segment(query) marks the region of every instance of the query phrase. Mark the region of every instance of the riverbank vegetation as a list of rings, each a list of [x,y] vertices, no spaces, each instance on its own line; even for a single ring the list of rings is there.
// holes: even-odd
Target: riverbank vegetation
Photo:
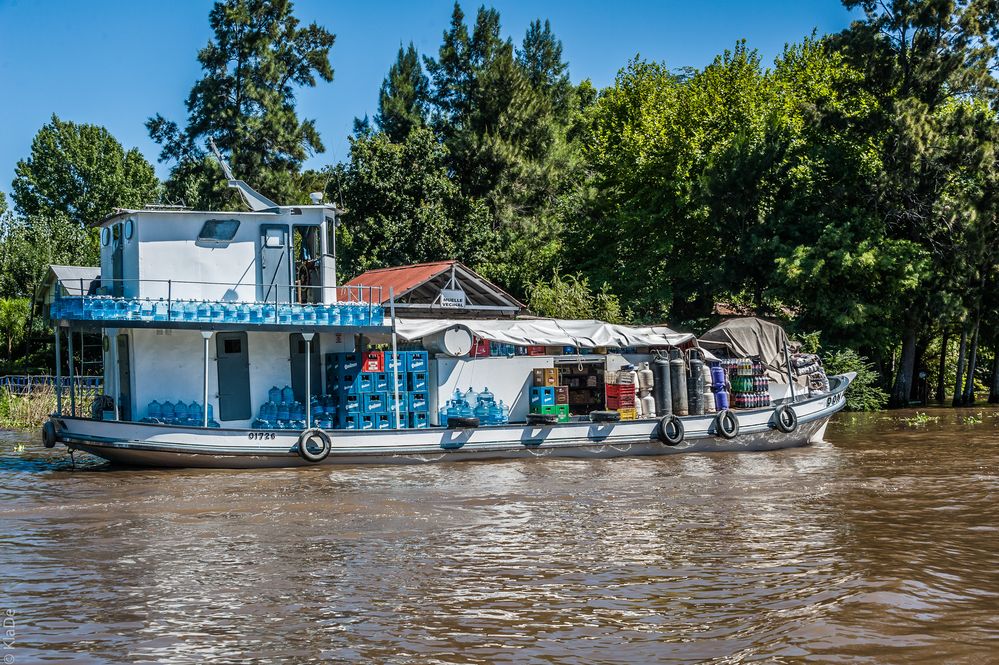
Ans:
[[[858,18],[847,30],[828,36],[787,35],[788,47],[771,63],[741,40],[701,69],[637,58],[622,64],[614,84],[599,90],[566,62],[553,27],[542,17],[516,38],[503,32],[499,12],[484,6],[468,17],[457,3],[434,53],[403,46],[381,84],[377,112],[356,120],[348,160],[317,171],[301,168],[306,156],[324,151],[314,122],[298,118],[294,94],[333,79],[334,34],[320,25],[300,26],[289,3],[225,0],[210,12],[214,40],[196,55],[205,75],[190,90],[185,123],[155,115],[146,124],[171,169],[168,180],[157,184],[151,166],[136,150],[126,151],[104,129],[54,118],[40,131],[11,188],[14,210],[1,213],[0,273],[6,296],[29,297],[48,263],[93,263],[97,252],[93,233],[82,225],[120,207],[156,200],[214,210],[238,204],[203,144],[212,137],[240,176],[279,202],[305,202],[316,189],[347,209],[338,243],[342,279],[378,266],[456,258],[503,285],[539,314],[661,323],[701,332],[729,310],[776,318],[802,340],[814,331],[829,370],[858,371],[862,378],[851,392],[851,408],[870,409],[934,400],[970,405],[982,393],[999,402],[999,203],[997,43],[999,18],[988,2],[846,2]],[[14,365],[40,324],[15,340],[4,318],[2,351]]]

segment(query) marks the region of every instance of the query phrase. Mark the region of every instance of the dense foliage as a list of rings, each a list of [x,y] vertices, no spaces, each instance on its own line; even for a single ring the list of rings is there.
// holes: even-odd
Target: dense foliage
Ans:
[[[635,57],[603,91],[584,80],[574,83],[551,23],[537,19],[518,41],[503,33],[499,12],[484,6],[468,17],[457,3],[435,52],[420,54],[412,43],[400,48],[378,92],[377,112],[356,122],[347,162],[302,173],[303,160],[323,147],[314,122],[297,118],[295,93],[332,79],[333,34],[317,24],[301,27],[288,0],[222,0],[210,12],[213,40],[197,54],[204,73],[189,95],[185,127],[157,115],[147,125],[173,169],[161,192],[167,201],[214,209],[238,205],[204,143],[213,138],[238,176],[280,202],[302,201],[318,188],[347,209],[338,242],[341,278],[386,265],[458,258],[544,314],[707,328],[724,302],[780,320],[794,332],[818,330],[829,368],[860,373],[850,406],[871,409],[934,397],[965,405],[983,387],[999,402],[999,174],[996,162],[999,14],[993,0],[843,0],[860,18],[840,34],[794,41],[770,64],[743,41],[701,69],[677,68]],[[27,295],[46,262],[87,262],[94,248],[82,225],[117,205],[137,205],[152,199],[157,186],[147,163],[134,151],[126,152],[103,130],[52,119],[36,136],[31,158],[19,164],[12,196],[17,211],[3,214],[1,258],[4,294]]]

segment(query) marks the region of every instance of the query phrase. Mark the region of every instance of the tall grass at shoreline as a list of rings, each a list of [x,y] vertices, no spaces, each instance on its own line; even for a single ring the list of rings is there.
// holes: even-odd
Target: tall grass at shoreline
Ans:
[[[56,399],[55,390],[51,387],[41,387],[26,394],[18,394],[11,391],[7,388],[0,389],[0,429],[22,429],[40,426],[56,409]],[[77,398],[77,413],[89,414],[92,397],[88,395]],[[68,409],[69,403],[69,396],[65,390],[63,396],[63,406]]]

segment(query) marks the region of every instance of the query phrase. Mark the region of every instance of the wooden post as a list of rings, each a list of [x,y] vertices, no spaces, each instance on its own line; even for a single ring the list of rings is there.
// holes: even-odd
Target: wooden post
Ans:
[[[62,416],[62,391],[61,358],[61,328],[58,325],[54,326],[55,340],[55,365],[56,387],[56,411],[58,415]]]

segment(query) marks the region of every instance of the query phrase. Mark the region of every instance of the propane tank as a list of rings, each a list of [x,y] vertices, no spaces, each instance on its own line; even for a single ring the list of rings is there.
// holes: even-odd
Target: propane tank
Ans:
[[[672,404],[670,370],[670,364],[668,358],[656,357],[652,364],[652,369],[654,376],[654,385],[653,392],[657,408],[656,415],[661,417],[672,413]]]
[[[678,416],[684,416],[688,415],[688,401],[686,375],[686,370],[683,353],[680,349],[673,349],[670,353],[670,372],[672,405],[673,413]]]
[[[724,388],[726,380],[726,373],[724,368],[718,364],[710,368],[711,376],[711,384],[715,391],[719,390]]]
[[[703,368],[704,370],[704,362],[699,350],[693,349],[688,350],[688,367],[690,375],[688,378],[688,397],[689,411],[691,415],[704,415],[704,402],[703,398],[705,390]]]
[[[706,414],[716,413],[715,395],[709,388],[703,394],[704,413]]]
[[[705,363],[702,370],[704,377],[704,392],[711,392],[713,383],[712,378],[712,372],[710,367]]]
[[[719,390],[714,393],[714,400],[717,412],[730,408],[729,395],[727,391],[723,390]]]
[[[647,391],[653,388],[654,384],[654,375],[647,362],[642,362],[637,375],[638,377],[638,386],[642,391]]]
[[[651,394],[647,394],[637,401],[642,404],[642,409],[644,417],[649,418],[656,414],[656,402],[654,398]]]

